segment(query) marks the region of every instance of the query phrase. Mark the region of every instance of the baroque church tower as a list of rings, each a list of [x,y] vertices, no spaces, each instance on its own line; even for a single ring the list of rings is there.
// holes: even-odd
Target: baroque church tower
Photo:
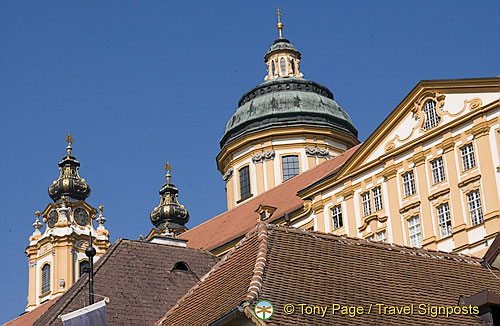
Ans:
[[[88,259],[85,254],[90,234],[96,251],[96,258],[103,255],[110,245],[109,238],[109,233],[104,226],[106,220],[103,215],[103,206],[99,206],[99,215],[96,209],[88,204],[85,200],[90,194],[91,190],[85,179],[79,176],[79,171],[80,164],[72,154],[72,136],[68,134],[66,140],[68,144],[66,148],[67,153],[59,164],[60,177],[49,186],[48,192],[53,202],[49,204],[42,213],[36,212],[36,219],[33,225],[35,230],[29,239],[30,243],[26,250],[29,262],[28,304],[25,311],[32,310],[41,304],[64,293],[88,268]],[[93,225],[93,219],[99,224],[96,230]]]
[[[279,37],[269,49],[264,57],[267,68],[267,74],[264,82],[243,95],[238,103],[238,108],[227,123],[224,134],[220,142],[221,150],[217,156],[217,165],[226,184],[228,210],[317,165],[324,161],[340,154],[359,143],[357,138],[358,132],[347,113],[335,102],[333,94],[327,87],[305,79],[300,71],[301,54],[282,34],[283,24],[280,19],[281,15],[278,8],[278,23]]]

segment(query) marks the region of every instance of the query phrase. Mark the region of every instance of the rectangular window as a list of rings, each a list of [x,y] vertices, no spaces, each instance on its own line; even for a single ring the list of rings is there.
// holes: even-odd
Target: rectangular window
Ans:
[[[283,180],[284,181],[285,181],[299,174],[300,173],[298,157],[297,155],[288,155],[282,157]]]
[[[45,293],[50,291],[50,266],[49,264],[45,264],[42,269],[42,293]]]
[[[381,210],[383,207],[382,201],[381,186],[377,187],[372,190],[374,202],[374,207],[375,211]]]
[[[414,177],[413,171],[411,171],[402,175],[404,192],[405,197],[411,196],[412,195],[416,193],[416,191]]]
[[[422,237],[420,223],[419,216],[415,216],[409,219],[408,220],[408,224],[410,240],[410,245],[414,247],[421,247],[422,245]]]
[[[463,166],[463,170],[465,171],[475,167],[476,166],[473,148],[472,144],[470,143],[460,148]]]
[[[472,226],[474,226],[482,223],[483,221],[483,216],[480,195],[479,190],[475,190],[467,194],[469,210]]]
[[[362,194],[361,195],[362,199],[363,215],[366,216],[370,214],[371,214],[371,207],[370,196],[370,192],[366,192]]]
[[[431,168],[433,180],[434,185],[435,184],[445,180],[444,167],[442,158],[438,158],[438,159],[431,161]]]
[[[386,230],[383,230],[377,233],[377,240],[383,242],[387,242],[387,234]]]
[[[240,199],[244,199],[250,196],[251,195],[250,188],[249,167],[250,166],[245,166],[239,170],[240,191]]]
[[[343,226],[342,214],[341,205],[337,205],[331,209],[332,213],[333,225],[333,229],[335,229],[339,228]]]
[[[437,207],[437,212],[438,216],[439,226],[441,238],[449,237],[452,233],[451,220],[448,202]]]
[[[366,236],[366,240],[374,241],[375,239],[375,235],[373,234],[371,235],[367,237]]]

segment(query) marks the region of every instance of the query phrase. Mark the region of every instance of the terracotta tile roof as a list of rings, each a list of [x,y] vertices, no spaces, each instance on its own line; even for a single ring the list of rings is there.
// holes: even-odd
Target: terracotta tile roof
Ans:
[[[35,309],[23,314],[16,318],[2,325],[3,326],[22,326],[33,325],[34,322],[51,306],[56,302],[58,298],[54,298],[54,299],[44,303]]]
[[[252,199],[193,228],[182,234],[180,238],[189,240],[187,246],[194,248],[200,248],[208,250],[212,250],[233,240],[243,236],[255,226],[258,216],[255,211],[261,204],[271,206],[277,208],[268,223],[281,217],[286,213],[289,213],[302,207],[304,201],[296,195],[298,191],[319,179],[331,174],[338,170],[353,153],[358,149],[361,144],[359,144],[344,153],[329,160],[271,189]]]
[[[96,262],[94,278],[94,293],[109,297],[110,301],[107,305],[107,325],[151,325],[157,320],[184,294],[218,261],[217,257],[203,250],[137,241],[120,239]],[[62,324],[58,316],[78,309],[88,304],[88,273],[81,278],[51,307],[33,324],[38,326],[57,325]],[[172,270],[175,264],[180,261],[187,263],[191,271]],[[100,301],[99,296],[94,301]]]
[[[473,257],[428,250],[412,248],[291,228],[261,223],[252,231],[173,307],[157,324],[162,325],[208,325],[242,306],[246,316],[251,316],[255,303],[259,300],[269,300],[274,305],[274,315],[264,325],[475,325],[482,325],[481,319],[473,315],[440,315],[433,317],[429,314],[420,315],[418,305],[445,306],[457,306],[460,296],[470,297],[486,289],[500,294],[500,272],[482,267],[481,260]],[[377,304],[400,306],[414,305],[413,315],[379,314]],[[354,317],[331,313],[331,304],[338,304],[363,307],[365,312]],[[325,316],[301,314],[299,304],[326,306],[330,309]],[[283,312],[284,305],[289,303],[295,306],[296,312],[288,315]],[[372,312],[368,314],[369,305],[372,304]]]

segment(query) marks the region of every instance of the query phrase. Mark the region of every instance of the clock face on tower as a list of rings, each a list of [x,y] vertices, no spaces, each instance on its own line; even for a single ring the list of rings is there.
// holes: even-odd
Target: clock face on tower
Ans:
[[[50,228],[53,228],[56,223],[57,223],[58,219],[58,214],[56,210],[52,210],[54,211],[51,211],[47,218],[47,223]]]
[[[79,225],[84,226],[88,224],[89,222],[89,215],[85,209],[79,207],[74,210],[74,219]]]

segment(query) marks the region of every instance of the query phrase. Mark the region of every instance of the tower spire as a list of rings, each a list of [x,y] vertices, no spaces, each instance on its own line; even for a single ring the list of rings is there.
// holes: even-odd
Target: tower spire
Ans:
[[[281,39],[283,38],[282,31],[284,24],[282,23],[280,18],[282,15],[280,11],[279,7],[277,8],[277,12],[276,14],[278,17],[277,29],[279,30],[279,39]]]
[[[66,141],[68,144],[66,148],[68,156],[72,155],[71,154],[72,148],[71,144],[73,143],[73,139],[72,135],[68,133],[66,136]]]

